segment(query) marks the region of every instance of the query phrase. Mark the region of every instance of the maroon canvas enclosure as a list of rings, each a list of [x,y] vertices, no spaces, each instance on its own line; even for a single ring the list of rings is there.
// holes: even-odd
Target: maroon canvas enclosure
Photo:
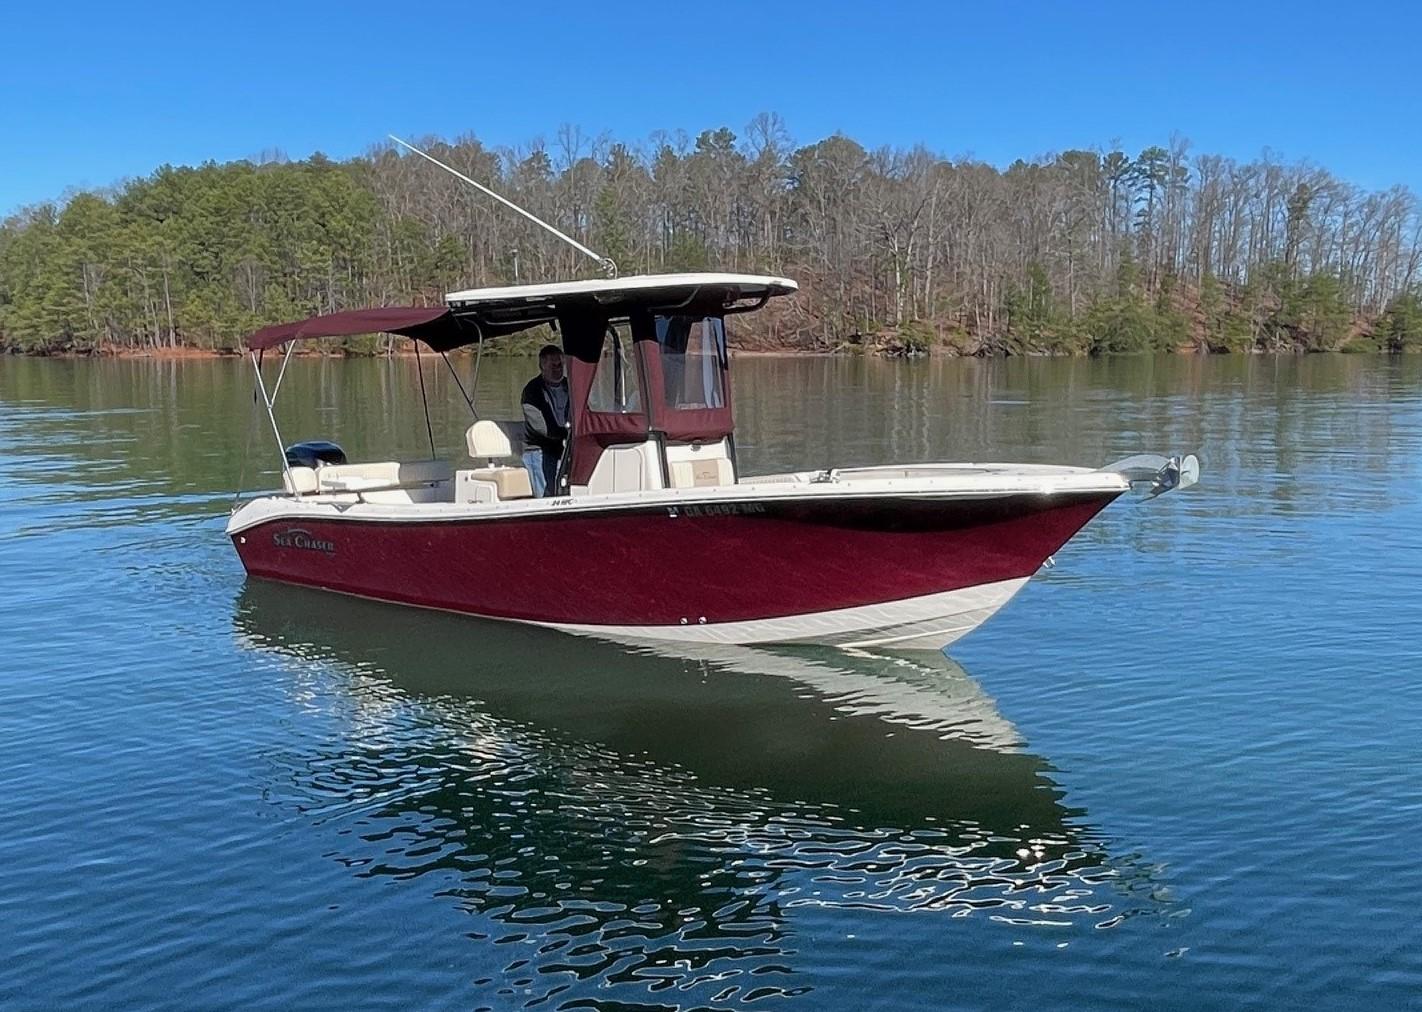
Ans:
[[[564,349],[569,358],[571,435],[567,471],[569,485],[587,485],[604,449],[613,445],[641,442],[654,434],[670,442],[714,441],[733,435],[734,425],[722,321],[719,314],[703,312],[692,314],[679,310],[664,314],[636,310],[620,322],[605,314],[584,313],[562,318]],[[635,407],[625,406],[616,411],[600,410],[593,388],[599,381],[599,370],[608,368],[605,354],[611,327],[622,327],[630,336],[631,349],[623,367],[637,390]],[[664,339],[675,320],[693,320],[715,329],[714,358],[698,357],[693,363],[665,353]],[[697,389],[689,403],[685,390],[689,380]]]
[[[579,314],[562,319],[563,343],[569,362],[571,436],[568,449],[569,461],[566,471],[570,484],[587,485],[604,448],[621,443],[641,442],[647,438],[650,428],[645,399],[641,399],[639,410],[605,411],[597,410],[591,395],[601,362],[610,320],[605,314]],[[634,357],[631,367],[636,369]]]
[[[638,341],[639,355],[648,388],[655,392],[649,398],[652,429],[673,442],[714,441],[731,435],[734,430],[734,417],[731,404],[729,374],[723,363],[718,368],[722,403],[717,406],[689,406],[672,402],[666,397],[667,384],[666,365],[661,344],[655,340]]]

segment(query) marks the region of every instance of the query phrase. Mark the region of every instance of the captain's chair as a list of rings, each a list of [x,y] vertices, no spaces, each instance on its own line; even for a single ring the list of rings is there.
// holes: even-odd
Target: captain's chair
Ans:
[[[522,445],[522,423],[508,422],[480,419],[466,430],[466,441],[470,457],[484,465],[475,469],[458,471],[456,475],[456,502],[494,501],[531,497],[532,487],[528,473],[522,465],[509,465],[507,461],[518,458]]]

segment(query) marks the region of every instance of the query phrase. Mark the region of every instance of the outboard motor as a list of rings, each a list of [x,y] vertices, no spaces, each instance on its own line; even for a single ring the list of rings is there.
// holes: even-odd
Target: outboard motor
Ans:
[[[348,459],[340,446],[332,442],[320,440],[298,442],[286,447],[284,451],[287,464],[291,467],[304,467],[315,468],[324,464],[345,464]]]

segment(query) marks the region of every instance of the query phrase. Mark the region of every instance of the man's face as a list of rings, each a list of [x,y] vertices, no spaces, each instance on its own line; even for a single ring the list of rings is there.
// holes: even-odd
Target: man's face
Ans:
[[[540,359],[540,372],[544,381],[550,384],[555,384],[561,382],[564,376],[564,364],[563,355],[554,353]]]

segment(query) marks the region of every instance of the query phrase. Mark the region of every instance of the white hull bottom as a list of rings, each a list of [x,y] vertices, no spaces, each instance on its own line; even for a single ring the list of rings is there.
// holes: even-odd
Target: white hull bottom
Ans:
[[[890,647],[897,649],[941,650],[988,619],[1025,585],[1028,578],[1017,578],[957,590],[873,605],[776,618],[709,624],[665,626],[628,626],[531,623],[567,632],[617,640],[735,644],[812,643],[851,648]]]

